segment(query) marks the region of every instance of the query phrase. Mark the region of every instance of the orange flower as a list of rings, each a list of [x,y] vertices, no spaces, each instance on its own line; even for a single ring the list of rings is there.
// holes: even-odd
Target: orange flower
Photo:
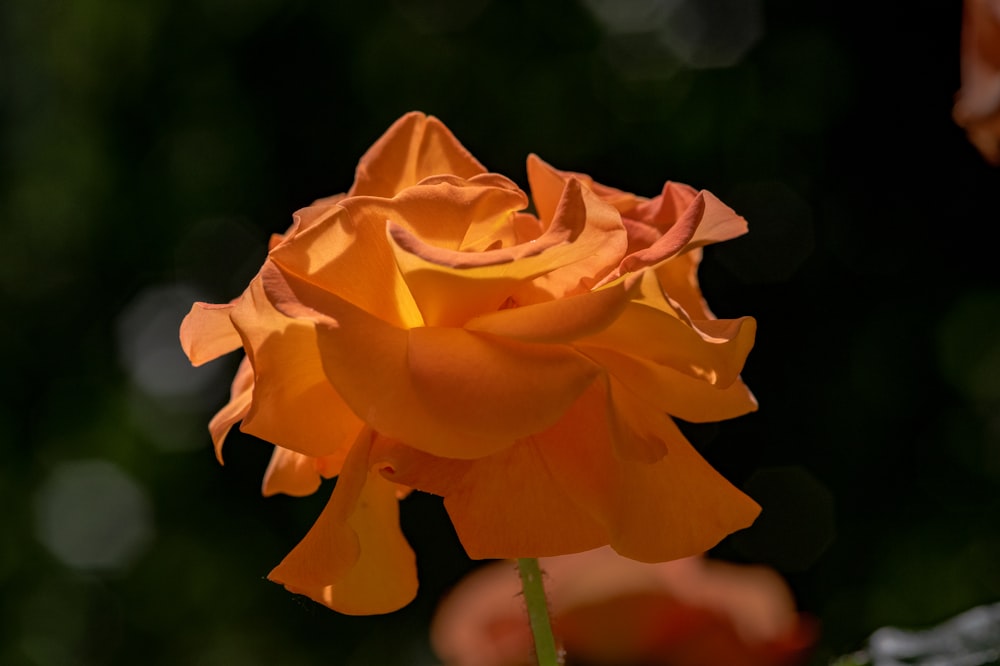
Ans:
[[[183,348],[196,365],[243,346],[246,352],[229,401],[210,424],[217,452],[232,425],[276,445],[263,491],[302,495],[315,491],[322,477],[340,476],[327,506],[306,538],[269,574],[271,579],[344,613],[379,613],[404,606],[416,593],[414,556],[399,530],[397,500],[413,488],[441,495],[466,550],[474,558],[542,556],[577,552],[607,544],[634,560],[661,561],[703,552],[728,534],[751,523],[760,509],[703,461],[669,417],[710,422],[755,410],[756,400],[738,377],[756,332],[753,319],[717,320],[704,304],[696,278],[701,246],[745,233],[745,221],[708,192],[668,183],[661,195],[649,200],[599,185],[584,176],[558,171],[532,155],[527,164],[536,215],[525,212],[530,200],[513,182],[482,167],[437,119],[412,112],[396,122],[362,159],[350,191],[296,212],[291,230],[275,239],[261,270],[241,296],[227,305],[196,304],[180,328]]]
[[[1000,0],[965,0],[964,6],[961,45],[961,88],[956,97],[953,113],[956,123],[965,129],[969,138],[987,161],[994,165],[1000,165]]]
[[[606,547],[578,554],[541,559],[555,631],[570,664],[580,661],[586,664],[700,666],[788,666],[804,663],[817,635],[814,621],[797,613],[790,591],[777,573],[763,566],[737,565],[695,557],[656,564],[645,564],[626,559]],[[510,562],[497,562],[482,567],[463,579],[439,606],[432,625],[432,647],[447,666],[526,666],[535,663],[529,626],[515,566]]]

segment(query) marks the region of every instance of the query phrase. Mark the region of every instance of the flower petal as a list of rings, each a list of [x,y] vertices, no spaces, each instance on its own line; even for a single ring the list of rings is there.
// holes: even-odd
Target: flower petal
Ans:
[[[699,283],[697,273],[703,253],[702,247],[693,247],[673,257],[656,267],[655,272],[664,292],[669,295],[670,299],[680,305],[689,318],[699,320],[714,319],[714,315],[709,308],[702,294]]]
[[[599,373],[599,368],[567,346],[531,344],[457,329],[420,328],[409,331],[409,368],[417,394],[430,413],[459,431],[478,437],[498,436],[509,442],[542,430],[556,422]]]
[[[507,235],[513,231],[511,222],[515,213],[528,206],[528,198],[511,180],[497,174],[484,174],[468,180],[449,175],[433,176],[403,190],[391,199],[371,197],[354,197],[343,202],[342,207],[349,211],[355,226],[369,226],[374,229],[384,229],[387,221],[403,228],[428,245],[456,252],[469,253],[469,245],[483,245],[483,236],[488,236],[485,246],[495,243],[495,229],[506,230]],[[500,238],[509,238],[502,232]]]
[[[689,422],[699,423],[717,421],[737,417],[756,410],[757,401],[744,383],[738,378],[726,388],[714,385],[669,367],[655,364],[621,351],[605,348],[580,345],[578,349],[608,371],[614,379],[652,407]]]
[[[460,326],[471,317],[498,310],[509,298],[521,305],[549,300],[586,289],[619,261],[625,242],[625,232],[617,213],[574,180],[566,185],[556,218],[541,237],[528,243],[474,253],[452,250],[429,244],[403,227],[392,223],[387,226],[397,264],[428,325]]]
[[[342,450],[333,455],[320,458],[305,455],[276,445],[263,479],[262,493],[265,497],[277,494],[286,494],[292,496],[308,496],[318,489],[323,478],[331,478],[339,474],[347,451]]]
[[[395,485],[368,466],[372,433],[365,429],[351,449],[330,500],[317,521],[304,538],[267,577],[292,592],[305,595],[339,612],[358,615],[392,612],[408,604],[415,596],[417,589],[415,557],[400,530]]]
[[[323,220],[300,230],[296,235],[273,249],[269,255],[270,260],[285,272],[297,276],[322,288],[390,323],[402,327],[420,325],[422,320],[405,283],[399,273],[385,237],[385,224],[382,220],[374,227],[366,217],[356,221],[350,211],[338,205],[330,208]]]
[[[416,112],[410,112],[398,119],[375,143],[363,156],[357,167],[354,183],[347,196],[370,196],[389,197],[429,176],[452,173],[465,179],[487,171],[458,141],[446,126],[435,117]]]
[[[252,282],[231,315],[241,335],[254,373],[254,382],[251,406],[243,419],[242,430],[275,444],[307,455],[319,457],[333,454],[350,444],[351,439],[361,426],[361,422],[329,383],[323,370],[315,326],[311,321],[293,319],[279,313],[264,292],[261,277],[257,276]],[[265,264],[260,275],[275,270],[270,264]]]
[[[376,455],[389,466],[383,473],[396,482],[441,495],[464,548],[472,558],[526,557],[575,552],[610,543],[622,555],[644,561],[664,561],[705,552],[727,535],[750,524],[760,508],[710,467],[683,438],[670,440],[669,453],[654,464],[631,461],[615,455],[616,442],[609,419],[607,390],[598,381],[575,402],[554,426],[484,459],[460,461],[436,457],[399,444]]]
[[[624,459],[613,454],[615,447],[605,408],[607,399],[599,383],[583,395],[558,426],[538,436],[539,450],[550,468],[560,470],[555,482],[579,505],[585,508],[606,526],[608,540],[613,548],[624,556],[646,562],[664,561],[706,552],[731,532],[750,526],[760,507],[716,472],[684,439],[670,441],[668,454],[654,464]]]
[[[595,182],[589,175],[581,173],[556,169],[534,154],[530,154],[527,160],[527,175],[533,198],[540,217],[546,221],[553,219],[564,184],[572,179],[578,180],[605,202],[611,205],[621,213],[626,213],[647,200],[630,193]]]
[[[475,458],[490,454],[509,445],[511,441],[552,423],[599,372],[599,368],[568,347],[551,345],[534,345],[461,330],[423,327],[406,331],[398,329],[329,293],[272,269],[263,271],[265,289],[281,311],[316,326],[317,341],[307,343],[318,347],[326,377],[350,407],[379,433],[432,453],[454,458]]]
[[[596,334],[580,340],[581,344],[617,350],[628,350],[629,355],[669,367],[712,384],[724,387],[735,381],[753,344],[756,327],[755,321],[748,317],[732,320],[687,321],[660,291],[654,274],[646,271],[642,283],[642,298],[629,303],[613,324]]]
[[[637,281],[621,280],[598,290],[520,307],[503,309],[476,317],[466,323],[465,328],[530,342],[558,343],[567,342],[602,330],[612,323],[622,311],[634,291]]]
[[[555,477],[563,472],[547,465],[534,439],[528,438],[487,458],[460,461],[436,457],[399,445],[386,455],[390,469],[383,473],[394,481],[443,496],[445,506],[467,554],[474,559],[510,557],[533,557],[586,550],[608,542],[605,528],[561,490]]]
[[[180,339],[183,350],[193,365],[198,366],[241,347],[241,341],[238,333],[231,322],[229,316],[234,307],[234,303],[220,304],[211,304],[197,301],[183,320],[180,327]]]
[[[223,464],[222,448],[227,435],[233,425],[243,420],[250,409],[254,380],[253,371],[248,358],[244,357],[239,366],[232,383],[230,401],[209,421],[209,430],[212,438],[217,460]]]

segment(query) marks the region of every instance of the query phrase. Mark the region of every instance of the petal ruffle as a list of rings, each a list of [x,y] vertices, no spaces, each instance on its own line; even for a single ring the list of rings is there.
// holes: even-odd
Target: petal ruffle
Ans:
[[[460,326],[471,317],[495,311],[510,299],[519,306],[553,299],[584,290],[585,275],[601,276],[617,264],[624,249],[625,232],[617,213],[574,180],[567,183],[555,218],[543,234],[532,242],[475,253],[457,251],[430,244],[401,226],[389,223],[389,236],[397,264],[428,325]]]
[[[421,325],[422,321],[418,310],[408,289],[395,265],[393,255],[385,238],[385,221],[373,226],[366,216],[356,221],[350,211],[339,205],[328,209],[323,220],[299,231],[294,237],[276,247],[269,254],[270,260],[285,272],[296,276],[334,294],[392,324],[404,328]]]
[[[183,320],[180,327],[180,339],[183,350],[194,366],[199,366],[237,349],[241,346],[241,341],[238,333],[230,320],[230,314],[235,306],[235,302],[224,304],[211,304],[197,301]]]
[[[346,614],[361,615],[392,612],[408,604],[416,595],[417,585],[415,557],[400,529],[395,485],[369,466],[372,432],[366,429],[360,435],[348,455],[329,502],[317,521],[302,540],[269,575],[269,579],[280,584],[293,593],[303,594],[332,609]]]
[[[319,458],[305,455],[285,448],[276,446],[273,452],[262,483],[262,493],[265,497],[277,494],[284,494],[292,496],[308,496],[318,489],[323,478],[332,478],[340,473],[347,451],[343,449],[332,455]]]
[[[474,458],[492,454],[517,438],[546,427],[558,419],[562,411],[599,373],[601,369],[567,346],[524,343],[458,329],[421,327],[407,331],[396,328],[343,300],[308,283],[269,269],[262,272],[264,287],[279,310],[304,322],[314,323],[318,340],[309,343],[319,350],[327,380],[357,415],[381,434],[430,453],[457,458]]]
[[[329,382],[323,370],[315,326],[311,321],[290,319],[277,311],[264,292],[261,276],[276,269],[267,262],[258,277],[253,280],[232,314],[232,319],[241,334],[254,374],[252,402],[241,427],[243,431],[280,446],[311,456],[320,457],[334,454],[348,445],[362,424]]]

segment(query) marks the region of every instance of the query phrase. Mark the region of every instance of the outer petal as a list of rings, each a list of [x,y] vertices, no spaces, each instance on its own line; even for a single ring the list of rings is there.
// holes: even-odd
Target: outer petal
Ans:
[[[314,324],[310,321],[290,319],[277,311],[265,295],[259,275],[252,282],[232,314],[232,318],[241,335],[255,375],[252,403],[243,421],[242,430],[283,447],[316,457],[330,455],[347,446],[362,424],[328,381],[324,372]],[[275,270],[266,263],[260,275]]]
[[[347,458],[330,501],[309,533],[268,576],[270,580],[282,584],[291,592],[305,595],[339,612],[358,615],[392,612],[413,600],[417,590],[415,557],[400,530],[395,486],[368,465],[372,433],[366,430],[359,437]]]
[[[659,290],[652,273],[647,272],[643,279],[643,299],[631,302],[613,324],[597,334],[580,340],[580,344],[617,350],[626,350],[629,355],[672,368],[714,385],[725,387],[735,381],[753,344],[756,327],[755,321],[749,317],[733,320],[712,320],[689,322],[682,318],[683,313],[675,309]]]
[[[622,459],[612,454],[615,447],[604,408],[607,398],[598,384],[587,392],[558,426],[538,437],[541,452],[549,468],[561,470],[557,480],[564,491],[579,505],[586,508],[605,525],[610,545],[623,556],[646,562],[666,561],[707,551],[729,534],[750,525],[759,512],[759,507],[714,470],[683,440],[671,440],[668,455],[653,464]]]
[[[320,458],[308,456],[276,445],[263,479],[262,493],[265,497],[281,493],[293,496],[308,496],[318,489],[323,478],[332,478],[340,473],[347,452],[346,447],[333,455]]]
[[[230,401],[212,418],[209,424],[209,429],[213,442],[217,459],[221,463],[223,462],[222,449],[226,436],[233,425],[244,419],[250,408],[251,401],[254,384],[253,370],[247,357],[243,358],[232,383]]]
[[[446,508],[467,553],[471,558],[532,557],[581,551],[607,543],[606,529],[592,514],[572,500],[560,487],[556,477],[564,472],[549,466],[540,454],[539,446],[532,437],[486,458],[475,460],[455,460],[433,456],[399,444],[382,455],[390,467],[383,473],[391,480],[443,496]]]
[[[737,379],[726,388],[711,384],[669,367],[656,364],[630,355],[625,351],[581,345],[577,349],[605,368],[618,381],[638,398],[645,401],[652,407],[689,422],[711,422],[737,417],[756,410],[757,401],[742,380]]]
[[[451,174],[467,178],[486,172],[485,168],[463,147],[449,130],[437,118],[412,111],[397,120],[362,157],[356,171],[355,182],[347,196],[366,195],[384,197],[389,197],[429,176]]]
[[[183,350],[194,366],[199,366],[222,355],[238,349],[241,345],[240,337],[230,320],[229,316],[234,307],[234,303],[222,304],[210,304],[196,301],[181,323],[180,332],[180,339]]]
[[[683,440],[671,442],[668,454],[655,464],[628,461],[613,454],[616,446],[609,421],[607,391],[598,383],[580,397],[555,426],[495,455],[475,461],[459,461],[433,457],[401,445],[378,455],[390,467],[385,473],[394,481],[445,496],[445,505],[466,551],[474,558],[521,557],[569,553],[608,543],[625,556],[644,561],[664,561],[707,551],[732,532],[750,525],[760,508],[715,471]]]

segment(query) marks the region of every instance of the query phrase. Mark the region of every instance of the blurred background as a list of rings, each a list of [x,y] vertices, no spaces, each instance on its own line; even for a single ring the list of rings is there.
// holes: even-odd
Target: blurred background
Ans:
[[[769,563],[787,577],[801,608],[822,622],[815,665],[857,648],[879,626],[923,627],[1000,596],[1000,279],[994,246],[1000,171],[984,162],[949,115],[959,83],[960,2],[803,3],[792,0],[415,0],[311,3],[298,0],[11,0],[0,5],[0,504],[0,663],[7,665],[434,664],[425,633],[436,601],[474,564],[464,556],[437,498],[419,494],[404,501],[401,521],[418,557],[422,588],[416,602],[396,614],[373,618],[341,617],[264,579],[311,525],[328,497],[262,499],[258,490],[271,447],[238,432],[230,436],[224,468],[214,458],[205,423],[226,400],[237,354],[194,371],[180,352],[176,327],[194,299],[223,303],[238,294],[260,265],[270,233],[284,231],[295,209],[350,186],[358,157],[399,115],[414,108],[440,117],[481,162],[527,187],[524,158],[534,151],[556,167],[590,173],[600,182],[652,197],[668,178],[710,190],[750,220],[750,235],[706,250],[702,286],[717,316],[755,315],[759,339],[743,374],[762,405],[759,413],[721,424],[687,429],[706,458],[765,507],[755,526],[724,541],[712,554],[732,561]]]

